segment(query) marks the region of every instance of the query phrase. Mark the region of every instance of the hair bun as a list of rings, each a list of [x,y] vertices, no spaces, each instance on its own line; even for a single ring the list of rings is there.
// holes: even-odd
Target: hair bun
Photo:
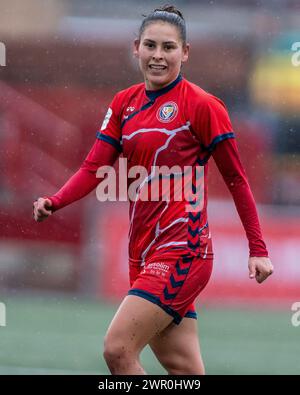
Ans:
[[[186,45],[186,30],[185,21],[182,14],[175,6],[171,5],[164,5],[163,7],[157,8],[148,15],[143,15],[144,18],[139,30],[139,36],[138,34],[139,39],[140,39],[147,26],[152,23],[159,21],[165,22],[175,26],[178,30],[181,39],[183,44]]]
[[[183,19],[184,20],[183,14],[178,10],[175,6],[166,4],[167,5],[161,6],[163,7],[157,8],[154,11],[154,12],[158,11],[162,11],[172,13],[177,15]]]

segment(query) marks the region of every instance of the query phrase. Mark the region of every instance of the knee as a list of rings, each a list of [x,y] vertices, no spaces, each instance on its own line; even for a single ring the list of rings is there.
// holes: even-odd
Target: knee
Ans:
[[[126,365],[129,361],[135,357],[135,353],[127,348],[126,345],[119,341],[119,340],[108,337],[105,337],[104,342],[103,356],[108,366],[112,373],[122,365]]]
[[[120,342],[116,342],[111,339],[107,337],[105,337],[104,341],[103,356],[108,365],[109,364],[110,364],[125,357],[125,347]]]

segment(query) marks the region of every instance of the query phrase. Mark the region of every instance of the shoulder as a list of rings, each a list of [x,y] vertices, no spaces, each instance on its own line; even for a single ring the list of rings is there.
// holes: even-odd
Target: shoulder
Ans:
[[[144,89],[144,83],[140,83],[131,86],[125,89],[120,91],[115,95],[114,100],[120,101],[128,100],[126,99],[130,100],[130,98],[134,96],[142,90]]]
[[[144,83],[139,83],[141,84],[136,84],[129,87],[116,93],[111,102],[110,107],[110,111],[111,111],[116,114],[121,114],[128,105],[132,98],[138,94],[138,92],[142,91],[144,88]]]
[[[204,111],[210,109],[217,109],[221,108],[226,109],[224,102],[219,98],[208,92],[197,85],[189,81],[184,79],[184,86],[186,94],[188,101],[186,102],[190,103],[193,109],[197,108],[197,110],[203,109]]]

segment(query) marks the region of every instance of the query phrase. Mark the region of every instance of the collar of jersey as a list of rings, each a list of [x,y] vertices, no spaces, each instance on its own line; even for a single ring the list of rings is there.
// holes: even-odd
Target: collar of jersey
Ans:
[[[152,101],[153,101],[158,97],[166,93],[175,87],[182,79],[182,77],[180,73],[177,78],[171,83],[163,88],[162,88],[158,90],[145,90],[145,92],[148,98]]]

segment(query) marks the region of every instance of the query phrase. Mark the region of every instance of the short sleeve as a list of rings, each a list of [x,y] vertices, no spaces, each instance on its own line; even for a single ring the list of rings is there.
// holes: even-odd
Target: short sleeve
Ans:
[[[192,119],[192,128],[201,145],[202,150],[206,153],[210,155],[218,143],[226,139],[235,137],[233,131],[232,125],[226,108],[222,101],[212,95],[207,94],[206,99],[195,103],[193,112],[194,116]]]
[[[102,140],[112,145],[120,152],[122,151],[121,140],[122,135],[121,130],[120,116],[121,110],[120,104],[119,94],[117,94],[112,101],[108,109],[104,119],[101,127],[98,131],[96,135],[97,139]]]

